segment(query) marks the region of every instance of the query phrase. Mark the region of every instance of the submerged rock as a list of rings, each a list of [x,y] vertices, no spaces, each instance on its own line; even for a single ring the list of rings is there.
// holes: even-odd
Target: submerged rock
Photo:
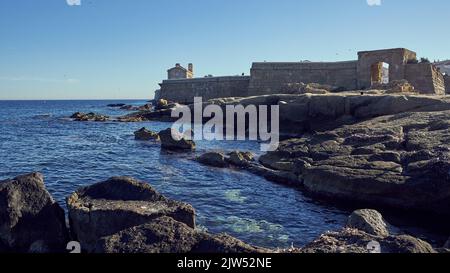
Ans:
[[[385,237],[389,236],[389,232],[387,228],[387,225],[384,220],[382,216],[378,211],[374,210],[367,209],[358,210],[353,212],[350,216],[347,223],[347,227],[352,228],[358,229],[365,232],[369,234],[378,236]]]
[[[254,155],[250,152],[232,151],[234,152],[229,153],[228,156],[227,160],[229,163],[230,164],[239,167],[243,167],[247,166],[252,162],[254,161]]]
[[[113,108],[122,107],[126,105],[127,104],[122,103],[118,103],[116,104],[108,104],[107,107],[109,107]]]
[[[159,141],[160,139],[158,133],[151,131],[144,127],[139,130],[135,132],[134,131],[135,139],[138,140],[147,141],[152,140]]]
[[[100,253],[254,253],[268,251],[261,248],[253,247],[227,235],[212,235],[195,230],[183,223],[176,221],[172,218],[164,216],[153,220],[149,223],[129,228],[110,236],[104,237],[97,242],[95,252]]]
[[[148,184],[126,177],[116,177],[94,185],[80,189],[69,197],[67,201],[71,231],[81,244],[83,249],[89,252],[94,251],[96,242],[102,237],[112,235],[122,230],[135,226],[151,222],[155,219],[163,216],[167,216],[185,224],[191,228],[195,228],[195,213],[193,207],[188,204],[168,199],[157,192]]]
[[[202,155],[197,158],[197,161],[205,165],[211,166],[214,167],[224,168],[224,167],[228,166],[225,156],[223,153],[215,152],[209,152]]]
[[[43,176],[38,173],[32,173],[27,175],[19,176],[13,179],[0,181],[0,243],[6,251],[17,252],[62,252],[68,240],[68,232],[65,220],[64,211],[54,200],[46,189],[44,183]]]
[[[134,111],[151,111],[153,108],[152,104],[149,103],[144,105],[139,106],[129,105],[124,105],[120,107],[121,110]]]
[[[163,149],[175,151],[180,151],[193,150],[195,149],[195,145],[194,141],[186,139],[184,135],[177,131],[170,128],[167,129],[162,131],[159,134],[161,141],[161,148]]]

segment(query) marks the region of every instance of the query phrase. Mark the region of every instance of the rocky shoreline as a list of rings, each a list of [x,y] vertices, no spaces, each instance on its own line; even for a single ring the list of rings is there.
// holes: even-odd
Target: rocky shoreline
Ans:
[[[66,246],[69,241],[79,241],[83,252],[90,253],[370,253],[374,252],[391,253],[425,253],[450,252],[445,248],[434,248],[425,241],[406,235],[391,234],[390,226],[377,211],[364,209],[356,211],[349,217],[347,225],[340,231],[325,233],[316,240],[301,248],[279,249],[270,249],[249,245],[226,234],[213,235],[196,229],[195,218],[195,209],[189,204],[169,199],[159,193],[147,183],[127,177],[115,177],[99,183],[79,189],[67,198],[68,224],[66,222],[64,210],[54,200],[45,187],[43,176],[36,172],[0,182],[0,216],[2,220],[0,231],[0,252],[62,253],[66,251]]]
[[[280,109],[280,133],[285,136],[276,151],[267,153],[257,158],[250,153],[237,151],[229,153],[208,152],[195,158],[199,163],[213,167],[245,170],[280,184],[298,188],[306,193],[333,203],[348,202],[354,207],[371,207],[377,209],[387,208],[397,212],[405,211],[447,218],[450,210],[450,96],[428,96],[412,94],[392,94],[371,90],[336,93],[320,92],[301,94],[271,95],[243,98],[232,98],[216,99],[205,102],[203,106],[213,104],[224,108],[228,105],[278,105]],[[322,252],[316,246],[321,246],[331,252],[364,251],[359,243],[357,248],[346,248],[347,241],[388,240],[384,247],[394,252],[393,242],[400,244],[411,244],[410,238],[403,237],[399,238],[388,234],[361,234],[361,230],[347,227],[343,231],[325,234],[310,248],[312,252]],[[188,141],[181,136],[172,140],[170,128],[158,134],[142,128],[136,135],[136,139],[147,140],[158,136],[163,150],[190,151],[195,149],[195,143]],[[153,111],[140,111],[118,118],[122,121],[175,121],[170,116],[172,109],[180,105],[160,100]],[[340,250],[322,245],[337,240]],[[431,247],[422,245],[413,251],[428,252]]]

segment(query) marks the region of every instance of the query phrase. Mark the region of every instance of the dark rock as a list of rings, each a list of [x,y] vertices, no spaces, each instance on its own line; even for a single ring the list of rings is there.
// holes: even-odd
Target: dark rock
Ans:
[[[152,104],[149,103],[138,107],[138,110],[141,111],[151,111],[153,108]]]
[[[385,237],[389,236],[389,232],[387,228],[387,225],[384,220],[382,216],[378,211],[374,210],[367,209],[358,210],[353,212],[350,216],[347,223],[347,227],[361,230],[369,234],[378,236]]]
[[[197,161],[205,165],[216,167],[223,168],[228,166],[228,163],[226,161],[225,156],[223,153],[213,152],[209,152],[202,155],[197,158]]]
[[[109,117],[105,115],[95,114],[97,113],[92,113],[92,112],[87,114],[79,112],[75,113],[70,117],[76,121],[91,121],[100,122],[104,122],[109,120]]]
[[[339,232],[329,232],[324,234],[318,239],[309,244],[300,251],[303,253],[372,253],[373,251],[383,253],[436,253],[432,246],[426,242],[416,238],[406,235],[382,237],[371,235],[360,230],[347,228]]]
[[[252,247],[234,238],[224,235],[212,235],[198,231],[180,222],[176,221],[172,218],[163,216],[148,223],[123,230],[113,235],[101,238],[96,245],[95,252],[102,253],[254,253],[263,252],[264,249]]]
[[[79,112],[78,112],[74,113],[70,118],[75,119],[80,119],[87,114]]]
[[[107,107],[115,108],[120,107],[122,107],[126,105],[127,104],[121,103],[117,103],[119,104],[108,104]]]
[[[249,165],[250,163],[254,161],[254,156],[252,153],[248,152],[232,151],[234,152],[229,153],[228,156],[227,161],[232,165],[240,167],[245,167]]]
[[[137,110],[138,109],[134,106],[130,105],[125,105],[119,108],[122,110],[133,111]]]
[[[122,230],[135,226],[148,223],[161,216],[167,216],[184,223],[188,226],[194,228],[195,226],[195,212],[191,205],[169,199],[156,192],[149,184],[125,177],[117,177],[88,187],[82,188],[70,196],[67,200],[71,230],[75,237],[80,242],[83,249],[89,252],[94,250],[96,242],[102,237],[112,235]]]
[[[194,150],[195,148],[195,143],[191,140],[187,140],[184,135],[175,130],[168,128],[168,129],[161,131],[159,134],[161,141],[161,145],[162,149],[170,150],[175,151],[179,151]]]
[[[132,111],[151,111],[153,108],[152,104],[149,103],[141,106],[125,105],[124,105],[120,107],[121,110]]]
[[[44,183],[43,177],[39,172],[26,175],[20,176],[13,179],[0,181],[0,240],[4,247],[13,252],[58,252],[63,251],[68,240],[68,231],[66,225],[64,211],[54,200],[46,189]]]
[[[159,137],[158,133],[151,131],[144,127],[139,130],[135,132],[134,131],[135,139],[138,140],[147,141],[152,140],[159,141]]]
[[[136,116],[123,116],[125,117],[121,117],[117,118],[117,121],[120,122],[141,122],[143,121],[142,117]]]

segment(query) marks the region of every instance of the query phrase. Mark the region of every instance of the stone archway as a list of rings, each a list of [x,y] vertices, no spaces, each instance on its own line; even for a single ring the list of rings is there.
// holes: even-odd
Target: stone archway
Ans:
[[[378,62],[371,65],[371,85],[378,84],[386,84],[390,82],[390,66],[388,63],[384,62]]]

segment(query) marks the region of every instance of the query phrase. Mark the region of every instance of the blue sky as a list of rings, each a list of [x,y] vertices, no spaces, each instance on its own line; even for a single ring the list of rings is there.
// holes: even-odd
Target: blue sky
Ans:
[[[295,61],[299,60],[328,61],[356,59],[356,51],[396,47],[407,47],[430,59],[450,59],[450,36],[445,33],[449,26],[450,0],[232,0],[81,0],[81,5],[68,5],[67,0],[0,0],[0,99],[98,99],[151,98],[160,81],[166,78],[166,70],[178,62],[184,64],[194,62],[196,75],[236,75],[244,72],[248,74],[252,61]]]

